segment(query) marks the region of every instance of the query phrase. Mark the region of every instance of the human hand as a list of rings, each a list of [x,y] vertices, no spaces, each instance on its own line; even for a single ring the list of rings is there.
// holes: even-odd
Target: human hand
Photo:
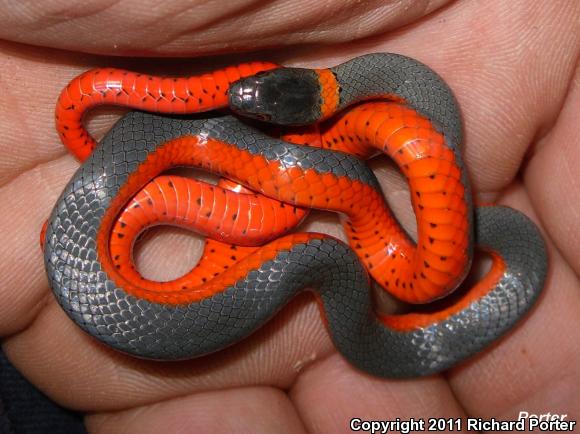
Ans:
[[[579,154],[573,125],[579,109],[580,77],[577,69],[580,10],[574,1],[547,2],[513,1],[508,6],[499,0],[480,5],[475,2],[392,4],[381,2],[349,5],[334,2],[319,4],[229,2],[227,7],[215,1],[185,9],[181,2],[167,2],[155,8],[143,3],[55,3],[37,6],[2,6],[0,35],[9,40],[35,44],[42,47],[2,42],[3,122],[0,227],[2,231],[0,274],[0,333],[6,353],[26,376],[59,403],[90,413],[86,420],[92,432],[149,432],[187,430],[198,432],[347,432],[349,418],[378,419],[470,416],[505,419],[517,417],[519,411],[563,413],[578,420],[579,347],[577,326],[580,309],[578,276],[580,260],[574,253],[580,233],[573,203],[579,186],[573,177]],[[189,362],[160,363],[137,360],[112,351],[82,333],[62,312],[48,289],[37,236],[56,198],[78,165],[64,150],[54,131],[53,110],[60,89],[79,72],[95,66],[116,66],[153,72],[186,74],[247,59],[243,54],[215,59],[168,59],[153,65],[150,60],[105,57],[53,50],[44,46],[116,55],[207,54],[218,50],[265,49],[251,57],[307,66],[329,66],[366,52],[391,51],[417,58],[444,76],[458,98],[465,118],[465,157],[479,199],[494,199],[524,211],[541,225],[550,250],[550,269],[546,288],[535,309],[507,336],[490,349],[441,376],[401,381],[377,379],[353,369],[334,350],[311,297],[301,295],[253,337],[218,354]],[[202,241],[175,229],[158,230],[137,253],[137,263],[148,277],[175,278],[193,265]],[[373,163],[388,198],[409,223],[406,185],[391,164],[381,160]],[[109,128],[117,110],[106,109],[93,114],[88,126],[97,135]],[[306,229],[340,235],[340,229],[333,218],[318,213]],[[279,49],[271,48],[300,42],[332,44]]]

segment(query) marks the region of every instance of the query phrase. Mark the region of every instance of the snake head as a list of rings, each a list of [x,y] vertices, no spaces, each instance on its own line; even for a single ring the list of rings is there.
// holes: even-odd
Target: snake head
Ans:
[[[231,109],[242,116],[261,120],[281,125],[304,125],[313,123],[319,120],[321,116],[321,85],[315,71],[301,68],[281,68],[273,70],[262,72],[250,77],[243,78],[233,83],[229,89],[229,104]]]

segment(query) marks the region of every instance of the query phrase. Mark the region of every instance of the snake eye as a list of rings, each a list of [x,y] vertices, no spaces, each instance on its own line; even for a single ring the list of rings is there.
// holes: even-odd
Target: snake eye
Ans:
[[[262,121],[269,122],[272,118],[269,114],[265,113],[259,113],[255,114],[255,119]]]
[[[268,70],[264,71],[260,71],[254,74],[253,77],[257,77],[258,78],[262,77],[267,76],[270,71]]]

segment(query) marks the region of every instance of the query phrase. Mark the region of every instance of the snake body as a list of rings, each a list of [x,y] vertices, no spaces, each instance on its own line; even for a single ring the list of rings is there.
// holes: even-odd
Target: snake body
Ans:
[[[118,122],[95,149],[80,122],[83,111],[93,103],[91,92],[65,90],[56,126],[79,158],[86,159],[60,197],[50,217],[43,246],[48,280],[61,306],[82,329],[116,349],[139,357],[168,360],[186,359],[214,352],[241,340],[263,325],[299,292],[311,289],[320,303],[329,333],[338,350],[356,367],[378,376],[401,377],[435,374],[476,353],[510,329],[534,303],[543,286],[547,262],[544,244],[535,226],[522,214],[506,207],[488,206],[472,211],[469,187],[460,152],[461,122],[456,103],[446,84],[431,70],[413,59],[393,54],[371,54],[327,70],[285,69],[267,63],[230,77],[216,89],[216,81],[208,80],[216,92],[205,93],[218,107],[228,102],[236,112],[285,124],[301,124],[328,119],[336,112],[371,98],[386,97],[392,101],[361,104],[329,120],[321,134],[321,149],[293,144],[274,138],[232,116],[177,118],[139,112],[130,113]],[[127,212],[126,203],[155,177],[174,165],[196,166],[216,173],[287,206],[336,210],[342,214],[351,247],[327,235],[308,233],[286,234],[260,247],[222,246],[232,258],[207,274],[198,269],[177,282],[151,283],[143,279],[115,254],[115,241],[136,237],[138,229],[128,236],[119,213]],[[462,298],[440,311],[389,316],[374,313],[367,270],[387,289],[410,301],[425,302],[446,294],[461,282],[470,263],[474,242],[492,255],[492,270]],[[416,247],[394,221],[382,199],[377,179],[360,159],[341,151],[339,143],[364,159],[382,150],[392,157],[409,180],[418,222],[418,239]],[[102,102],[136,105],[154,96],[160,109],[171,112],[170,104],[178,104],[185,112],[189,99],[199,98],[176,79],[173,90],[145,89],[138,98],[126,90],[140,77],[114,71],[93,73],[91,85]],[[166,206],[162,220],[185,219],[178,205]],[[121,77],[117,85],[96,83],[93,78],[98,75]],[[163,187],[171,192],[179,191],[172,180],[164,178]],[[211,186],[214,195],[228,195],[227,190]],[[145,207],[145,202],[136,201],[130,213]],[[240,217],[236,211],[227,219],[232,226]],[[197,201],[202,210],[205,201],[199,196]],[[205,223],[214,224],[209,211]],[[289,95],[283,88],[299,89]]]

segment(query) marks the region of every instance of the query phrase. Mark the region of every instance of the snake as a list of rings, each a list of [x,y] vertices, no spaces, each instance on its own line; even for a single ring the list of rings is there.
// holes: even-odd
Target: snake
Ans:
[[[522,213],[506,206],[473,204],[467,171],[460,152],[463,138],[461,114],[450,88],[436,72],[417,60],[395,53],[370,53],[326,69],[293,68],[264,62],[246,63],[191,77],[159,77],[111,68],[87,71],[69,83],[57,103],[56,124],[62,141],[82,163],[58,199],[42,233],[45,266],[50,286],[60,306],[82,330],[114,349],[139,358],[158,360],[183,360],[210,354],[239,342],[261,328],[300,292],[310,291],[316,299],[324,324],[337,350],[356,368],[376,376],[393,378],[418,377],[441,372],[478,353],[509,331],[534,305],[544,286],[548,263],[544,240],[534,223]],[[208,236],[200,262],[186,275],[166,283],[144,279],[132,263],[131,249],[140,232],[154,224],[172,224],[193,228]],[[364,161],[382,153],[390,157],[405,176],[417,222],[416,242],[398,223],[386,203],[377,178]],[[121,105],[136,109],[120,119],[98,144],[83,126],[83,113],[98,104]],[[327,235],[295,230],[311,208],[338,212],[349,243]],[[488,253],[492,265],[486,274],[450,302],[435,309],[420,306],[456,291],[470,269],[474,248]],[[377,313],[372,294],[373,281],[401,300],[420,305],[419,310],[400,314]],[[163,173],[174,166],[195,167],[223,177],[216,185]],[[282,126],[267,130],[265,122]]]

